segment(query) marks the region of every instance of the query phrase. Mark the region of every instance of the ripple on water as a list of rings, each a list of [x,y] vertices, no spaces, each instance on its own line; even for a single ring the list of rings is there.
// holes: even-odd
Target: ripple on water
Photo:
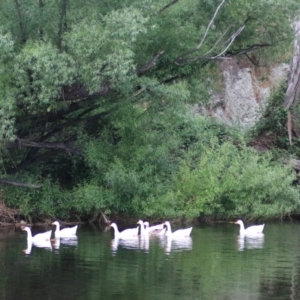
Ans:
[[[294,224],[275,224],[266,224],[264,235],[256,238],[240,236],[236,227],[231,224],[209,225],[194,228],[190,238],[182,239],[171,239],[164,237],[150,237],[149,239],[115,240],[109,232],[94,231],[87,228],[78,230],[78,239],[74,241],[59,241],[49,249],[32,245],[30,255],[22,252],[27,246],[26,237],[22,234],[16,233],[0,239],[0,259],[1,263],[0,274],[0,298],[8,300],[20,299],[62,299],[66,300],[97,299],[165,299],[179,300],[200,299],[218,300],[223,299],[300,299],[300,248],[299,227]]]

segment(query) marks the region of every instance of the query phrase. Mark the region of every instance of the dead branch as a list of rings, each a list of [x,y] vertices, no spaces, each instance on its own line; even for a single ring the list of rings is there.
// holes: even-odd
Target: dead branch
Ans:
[[[0,179],[0,183],[16,186],[23,187],[31,188],[35,188],[37,189],[41,187],[43,185],[38,185],[25,183],[13,181],[5,179]]]
[[[178,2],[178,0],[174,0],[172,1],[163,7],[158,11],[153,14],[154,15],[158,15],[170,7]]]
[[[25,140],[18,138],[16,140],[19,146],[23,146],[37,148],[46,148],[59,149],[64,150],[70,153],[78,155],[83,155],[83,153],[79,150],[69,146],[67,142],[56,142],[58,143],[52,142],[36,142]]]
[[[150,60],[147,64],[137,69],[137,74],[140,76],[147,72],[150,69],[154,67],[157,63],[157,61],[159,58],[164,52],[165,51],[160,51],[157,55]]]
[[[225,3],[225,0],[222,0],[222,1],[217,8],[212,18],[207,27],[203,37],[202,38],[200,42],[197,46],[196,48],[197,50],[200,49],[205,40],[210,28],[212,25],[218,13],[218,12],[223,4]]]
[[[101,210],[100,209],[101,216],[103,219],[105,224],[111,224],[111,222]]]
[[[93,96],[106,96],[110,91],[111,82],[107,81],[102,84],[102,88],[99,90],[92,93],[91,93],[85,88],[83,84],[79,83],[76,83],[70,86],[66,86],[62,87],[61,92],[61,96],[57,99],[60,101],[66,101],[79,100],[85,98],[87,98]]]
[[[232,33],[231,37],[225,42],[228,43],[227,45],[220,53],[213,57],[211,57],[211,59],[215,59],[219,57],[225,53],[229,48],[235,40],[238,35],[244,30],[245,26],[244,24],[242,27],[240,27],[233,35]]]
[[[237,36],[239,36],[242,31],[244,30],[245,26],[244,24],[242,27],[241,27],[228,38],[223,49],[217,54],[214,55],[210,57],[207,56],[221,41],[231,26],[218,38],[216,42],[211,49],[202,56],[197,56],[192,58],[188,58],[189,61],[194,61],[200,59],[209,59],[213,60],[218,58],[222,56],[229,48],[235,40]],[[199,50],[202,46],[217,15],[220,9],[225,2],[225,0],[222,0],[222,1],[217,8],[205,31],[205,32],[199,44],[193,49],[181,55],[175,59],[175,64],[180,65],[179,61],[183,61],[188,55]]]
[[[245,26],[244,24],[243,26],[239,28],[236,32],[231,35],[230,38],[224,43],[227,43],[224,48],[221,52],[212,56],[207,56],[207,54],[211,52],[216,46],[220,41],[223,36],[224,35],[221,36],[215,44],[205,55],[192,57],[186,58],[189,62],[192,62],[200,59],[211,60],[215,60],[220,58],[229,48],[235,40],[238,35],[244,30]],[[199,50],[196,48],[176,59],[178,60],[182,60],[186,59],[184,57],[193,52],[195,52]],[[182,65],[182,63],[179,63],[175,61],[175,64],[180,65]]]
[[[175,64],[180,65],[179,61],[183,60],[186,56],[199,50],[203,44],[207,35],[208,35],[209,30],[213,23],[216,17],[219,10],[223,4],[224,4],[225,0],[222,0],[222,1],[217,8],[214,14],[207,27],[203,37],[202,38],[200,42],[195,48],[188,51],[183,54],[182,54],[175,59]],[[214,48],[216,44],[212,47]],[[220,40],[221,40],[221,38],[217,39]],[[222,36],[225,34],[221,35]]]
[[[56,155],[57,154],[59,150],[55,150],[47,151],[42,154],[38,155],[37,154],[39,150],[38,148],[31,148],[25,158],[19,163],[6,170],[6,174],[11,175],[15,174],[23,170],[24,170],[34,164],[35,162],[40,161],[46,158],[48,158],[48,159],[52,156]]]

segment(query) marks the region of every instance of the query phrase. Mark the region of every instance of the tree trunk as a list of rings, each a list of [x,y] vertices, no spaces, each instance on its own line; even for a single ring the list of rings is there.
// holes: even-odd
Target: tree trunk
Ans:
[[[284,102],[285,109],[289,110],[291,106],[295,106],[297,104],[299,96],[300,86],[300,47],[299,43],[300,33],[300,22],[295,22],[293,25],[295,33],[294,46],[294,55],[291,63],[290,72],[287,85],[287,89],[285,97]]]
[[[288,113],[287,127],[289,140],[290,144],[292,144],[292,140],[293,124],[292,120],[293,118],[292,110],[291,108],[296,106],[298,102],[299,98],[300,86],[300,47],[299,43],[300,33],[300,22],[298,21],[293,24],[294,29],[295,33],[294,46],[294,53],[293,58],[291,63],[290,72],[287,84],[287,88],[284,100],[284,106]]]

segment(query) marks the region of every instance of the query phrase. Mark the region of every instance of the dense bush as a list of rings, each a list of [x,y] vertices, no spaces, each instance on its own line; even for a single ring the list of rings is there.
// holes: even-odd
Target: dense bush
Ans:
[[[242,54],[255,55],[266,63],[276,61],[290,52],[293,33],[290,24],[299,6],[297,0],[251,1],[177,1],[161,0],[95,1],[63,0],[29,1],[0,1],[0,142],[1,160],[0,169],[1,195],[8,206],[19,208],[26,217],[50,216],[55,217],[97,217],[99,212],[149,217],[179,217],[194,218],[200,216],[226,217],[244,215],[255,217],[284,215],[296,209],[298,191],[291,186],[294,178],[290,170],[277,166],[271,157],[259,156],[244,147],[243,133],[220,124],[209,118],[194,115],[193,104],[204,105],[209,102],[212,91],[220,89],[220,73],[216,62],[220,59],[240,58]],[[261,128],[271,129],[275,121],[277,137],[283,129],[284,112],[273,105]]]
[[[176,188],[173,194],[173,199],[178,211],[183,212],[188,216],[193,217],[197,216],[226,218],[233,217],[250,217],[254,218],[263,217],[282,217],[295,210],[299,209],[299,190],[292,185],[297,175],[288,167],[283,167],[281,164],[272,162],[272,156],[258,154],[249,149],[244,146],[239,149],[230,143],[225,143],[221,145],[214,144],[209,147],[204,147],[200,155],[199,163],[194,165],[185,161],[181,168],[176,180]]]

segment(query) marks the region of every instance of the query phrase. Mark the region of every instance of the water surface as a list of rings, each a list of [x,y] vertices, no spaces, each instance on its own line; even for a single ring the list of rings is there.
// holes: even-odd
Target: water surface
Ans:
[[[181,299],[235,300],[246,299],[300,299],[300,253],[299,223],[267,223],[263,235],[256,238],[239,236],[239,229],[237,225],[226,223],[194,227],[190,238],[176,240],[154,237],[148,239],[114,240],[111,230],[103,231],[98,227],[79,226],[77,239],[64,240],[48,245],[27,245],[26,234],[18,228],[10,228],[0,229],[0,299],[6,300],[53,299],[73,300],[106,299],[131,300],[140,299],[171,300]],[[50,228],[32,228],[33,234]]]

